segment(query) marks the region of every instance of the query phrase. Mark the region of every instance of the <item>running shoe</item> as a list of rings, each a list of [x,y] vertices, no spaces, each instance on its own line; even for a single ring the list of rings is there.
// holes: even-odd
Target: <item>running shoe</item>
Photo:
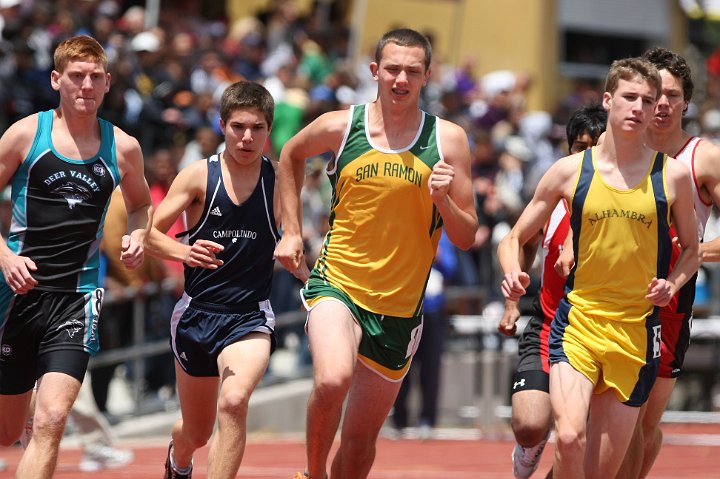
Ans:
[[[547,438],[535,446],[530,448],[524,448],[517,443],[512,453],[513,473],[517,479],[527,479],[534,473],[538,466],[542,453],[547,442]]]

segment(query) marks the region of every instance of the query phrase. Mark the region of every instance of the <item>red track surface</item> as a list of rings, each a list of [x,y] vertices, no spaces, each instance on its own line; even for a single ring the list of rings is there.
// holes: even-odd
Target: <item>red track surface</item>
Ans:
[[[513,443],[507,440],[392,440],[381,438],[378,444],[378,455],[369,479],[445,479],[512,478],[510,460]],[[688,477],[718,479],[717,459],[720,455],[720,424],[703,425],[664,425],[665,443],[650,477],[654,479],[663,479]],[[246,479],[290,479],[305,463],[303,442],[296,439],[283,439],[253,436],[249,440],[238,477]],[[99,473],[82,473],[77,467],[81,453],[78,448],[62,448],[55,477],[59,479],[102,477],[116,479],[162,478],[167,443],[165,438],[151,438],[131,442],[123,441],[122,446],[134,449],[136,460],[120,470],[106,470]],[[0,474],[0,478],[12,478],[22,451],[17,447],[0,450],[0,454],[8,463],[8,469]],[[196,456],[194,479],[206,479],[207,448],[202,448]],[[542,477],[551,466],[553,449],[550,444],[543,456],[537,477]]]

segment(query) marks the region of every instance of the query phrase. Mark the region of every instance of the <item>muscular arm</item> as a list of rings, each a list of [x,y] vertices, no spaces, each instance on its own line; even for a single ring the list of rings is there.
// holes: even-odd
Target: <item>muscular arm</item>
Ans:
[[[499,261],[505,275],[502,285],[503,293],[506,298],[516,302],[525,292],[525,288],[529,283],[529,275],[524,271],[521,264],[522,256],[522,248],[536,236],[537,232],[541,230],[557,204],[564,197],[569,199],[573,183],[572,181],[576,176],[580,155],[574,155],[557,161],[546,173],[540,181],[533,197],[510,232],[499,243],[497,252]]]
[[[303,255],[302,224],[302,208],[300,198],[301,189],[304,183],[305,163],[307,158],[329,152],[336,155],[342,141],[343,136],[349,120],[349,111],[334,111],[322,115],[300,131],[284,145],[280,157],[278,172],[278,180],[276,187],[279,191],[282,213],[282,237],[275,250],[275,256],[288,271],[295,274],[305,262]]]
[[[498,332],[507,336],[514,336],[517,329],[516,323],[520,317],[520,312],[517,300],[506,299],[505,301],[503,314],[498,325]],[[533,261],[537,253],[537,249],[542,239],[542,231],[539,231],[535,237],[523,245],[520,249],[521,256],[519,262],[524,272],[528,272],[532,266]]]
[[[121,258],[126,267],[134,268],[142,264],[144,253],[144,245],[147,232],[151,228],[152,216],[152,205],[148,185],[144,175],[144,162],[140,146],[136,139],[115,127],[115,133],[118,163],[122,179],[120,186],[128,214],[128,234],[122,238],[122,249]]]
[[[198,161],[181,170],[173,182],[166,196],[158,206],[153,218],[152,227],[147,239],[148,252],[152,255],[164,259],[181,262],[193,267],[202,267],[210,269],[217,269],[223,262],[214,255],[224,249],[222,245],[208,240],[200,239],[194,242],[192,246],[177,241],[166,234],[179,216],[185,212],[190,226],[195,224],[199,221],[204,202],[207,179],[207,163],[203,161]]]
[[[472,191],[472,187],[470,171],[470,154],[467,136],[459,126],[444,120],[440,120],[441,147],[444,159],[436,164],[430,177],[429,182],[431,196],[443,220],[443,225],[448,236],[455,245],[467,251],[474,243],[478,224]]]
[[[12,125],[0,138],[0,190],[6,187],[22,162],[27,155],[32,144],[38,121],[36,113],[19,121]],[[37,269],[35,264],[30,258],[18,256],[12,252],[4,241],[0,241],[0,267],[7,283],[16,294],[23,294],[31,290],[38,282],[31,276],[31,272]]]
[[[667,178],[671,202],[671,214],[678,236],[678,240],[682,246],[680,254],[670,274],[664,282],[655,277],[648,287],[648,293],[647,298],[657,306],[665,306],[686,282],[697,270],[700,264],[698,253],[699,243],[697,236],[697,221],[694,213],[687,213],[694,211],[693,206],[691,177],[686,167],[678,162],[669,162],[667,166]]]

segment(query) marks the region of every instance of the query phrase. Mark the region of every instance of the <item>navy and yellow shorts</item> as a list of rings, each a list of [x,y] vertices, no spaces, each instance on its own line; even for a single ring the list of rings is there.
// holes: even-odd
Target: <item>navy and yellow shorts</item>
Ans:
[[[618,400],[629,406],[639,407],[646,402],[658,373],[660,358],[660,321],[657,314],[647,317],[645,321],[634,323],[617,321],[598,316],[589,317],[582,314],[563,299],[558,308],[551,329],[549,344],[550,353],[549,358],[551,364],[563,361],[568,363],[575,369],[587,377],[595,386],[594,393],[599,394],[609,389],[613,390]]]
[[[345,292],[325,281],[311,278],[306,284],[301,291],[302,298],[308,311],[321,302],[328,300],[338,301],[346,306],[362,330],[362,338],[359,348],[359,358],[362,362],[387,380],[395,382],[403,379],[409,368],[410,360],[416,351],[422,334],[422,315],[404,318],[383,315],[371,312],[357,305]]]

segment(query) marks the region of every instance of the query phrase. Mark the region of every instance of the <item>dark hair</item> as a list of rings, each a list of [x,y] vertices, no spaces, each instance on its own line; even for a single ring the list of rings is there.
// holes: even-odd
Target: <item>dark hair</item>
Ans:
[[[239,81],[228,86],[222,94],[220,104],[220,116],[223,121],[227,121],[231,114],[238,109],[251,108],[256,108],[264,114],[268,127],[271,127],[274,119],[274,101],[271,95],[266,88],[258,83],[250,81]]]
[[[379,64],[382,57],[384,47],[389,43],[393,43],[403,47],[419,47],[423,48],[425,56],[424,62],[426,70],[430,67],[432,56],[432,47],[427,37],[420,33],[414,30],[405,28],[401,28],[386,32],[377,43],[375,54],[375,62]]]
[[[633,57],[613,61],[611,65],[607,76],[604,90],[613,95],[619,84],[619,80],[631,81],[639,77],[656,89],[656,101],[662,93],[662,82],[658,70],[653,64],[648,61],[638,57]]]
[[[566,132],[568,148],[572,148],[573,142],[585,132],[593,139],[593,143],[597,143],[598,138],[606,130],[607,116],[607,112],[600,103],[581,106],[573,113],[568,121],[566,128]]]
[[[656,47],[645,52],[641,57],[650,62],[659,70],[666,70],[675,77],[679,78],[682,82],[683,94],[684,101],[689,102],[692,98],[694,87],[694,83],[692,79],[691,69],[684,57],[664,48]]]

